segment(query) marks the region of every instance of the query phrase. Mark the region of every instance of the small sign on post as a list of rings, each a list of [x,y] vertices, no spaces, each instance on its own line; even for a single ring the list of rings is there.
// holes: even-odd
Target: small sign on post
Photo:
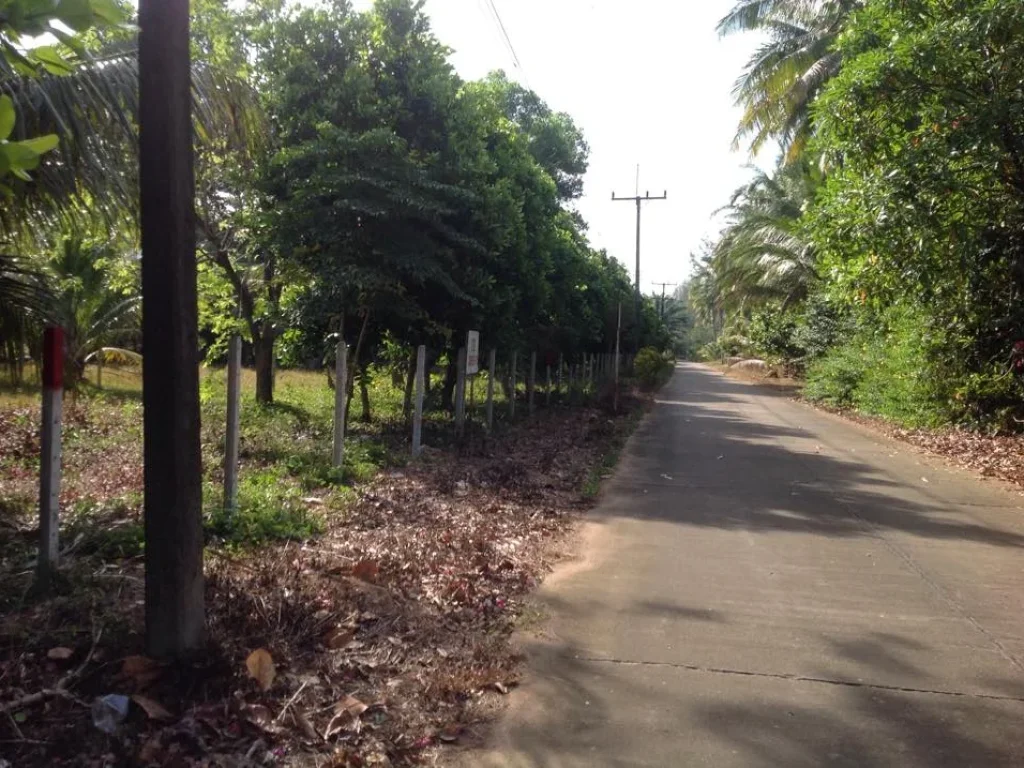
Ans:
[[[44,331],[44,343],[42,381],[43,385],[41,447],[40,496],[40,548],[38,560],[38,578],[41,585],[46,586],[59,564],[59,500],[61,481],[61,435],[63,388],[64,333],[61,327],[47,327]]]
[[[467,334],[466,357],[466,374],[472,376],[479,372],[479,331],[470,330]]]

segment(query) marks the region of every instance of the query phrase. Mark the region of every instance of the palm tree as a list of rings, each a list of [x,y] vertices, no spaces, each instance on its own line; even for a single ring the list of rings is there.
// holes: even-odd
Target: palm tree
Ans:
[[[734,92],[736,103],[744,110],[734,142],[737,147],[748,140],[751,154],[755,154],[771,139],[779,142],[788,163],[802,155],[813,130],[809,107],[826,83],[839,72],[842,61],[833,45],[851,14],[864,0],[738,0],[735,6],[717,25],[721,35],[745,31],[760,31],[768,37],[749,59],[735,85]]]
[[[59,137],[59,147],[45,154],[31,181],[11,181],[14,193],[0,209],[0,241],[13,241],[36,246],[53,230],[76,231],[98,223],[108,228],[133,229],[137,205],[138,134],[138,54],[133,41],[81,62],[69,75],[26,78],[0,76],[0,93],[11,96],[19,118],[13,137],[18,138],[53,133]],[[255,99],[249,87],[202,64],[192,66],[193,112],[199,141],[249,148],[257,135]]]
[[[137,362],[141,359],[134,351],[116,345],[137,342],[140,332],[140,298],[138,291],[114,289],[108,265],[122,257],[111,245],[87,243],[80,238],[66,238],[48,266],[56,285],[52,290],[54,301],[48,312],[49,318],[63,327],[65,334],[65,387],[74,390],[84,376],[86,363],[93,359],[100,361],[113,359]]]
[[[711,261],[722,307],[733,310],[768,301],[781,301],[784,306],[804,298],[818,278],[813,246],[801,230],[800,219],[820,180],[820,174],[804,163],[783,166],[772,176],[759,171],[752,181],[737,190],[724,210],[728,212],[727,225],[713,250]]]

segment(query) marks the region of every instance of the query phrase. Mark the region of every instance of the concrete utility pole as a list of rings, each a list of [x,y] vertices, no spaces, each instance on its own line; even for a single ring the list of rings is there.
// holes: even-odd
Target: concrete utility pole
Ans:
[[[678,285],[674,283],[658,282],[652,282],[652,285],[661,287],[662,291],[661,296],[659,316],[662,321],[664,320],[665,308],[665,299],[666,301],[665,291],[666,287],[674,287]]]
[[[139,171],[143,314],[143,391],[146,654],[153,658],[180,657],[202,648],[205,630],[203,559],[202,473],[200,444],[199,353],[197,322],[197,274],[195,244],[192,105],[188,0],[141,0],[139,7]]]
[[[662,196],[652,196],[647,191],[643,197],[638,194],[632,197],[618,197],[613,191],[612,196],[612,201],[630,201],[636,204],[636,251],[635,274],[635,309],[634,313],[635,333],[635,346],[639,348],[640,336],[640,308],[641,304],[640,275],[641,209],[642,202],[656,200],[667,200],[667,189]]]

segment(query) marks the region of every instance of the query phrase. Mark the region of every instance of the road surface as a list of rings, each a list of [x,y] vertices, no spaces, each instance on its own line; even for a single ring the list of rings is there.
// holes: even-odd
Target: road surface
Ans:
[[[540,592],[548,617],[539,636],[528,640],[529,670],[486,750],[461,756],[465,766],[573,768],[608,766],[928,766],[1023,766],[1024,754],[1024,499],[1001,484],[976,479],[856,425],[792,401],[780,393],[733,380],[698,365],[683,364],[660,394],[656,407],[633,437],[583,536],[582,559],[557,571]]]

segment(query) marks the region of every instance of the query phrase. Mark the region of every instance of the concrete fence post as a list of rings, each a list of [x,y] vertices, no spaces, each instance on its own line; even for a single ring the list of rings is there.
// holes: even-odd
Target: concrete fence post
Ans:
[[[528,411],[530,416],[534,415],[535,404],[534,404],[536,380],[536,352],[531,352],[530,361],[530,367],[527,385],[528,403]]]
[[[514,419],[515,415],[517,376],[517,352],[513,351],[511,356],[510,377],[510,381],[511,385],[510,390],[509,411],[510,421]]]
[[[40,493],[40,547],[37,565],[39,583],[45,587],[59,565],[59,500],[61,484],[62,416],[63,395],[64,331],[59,327],[47,327],[44,331],[44,340],[42,382],[43,386],[41,438]]]
[[[422,423],[426,374],[425,370],[426,364],[426,349],[424,345],[420,345],[417,349],[415,379],[414,408],[412,430],[412,457],[418,457],[422,451]]]
[[[563,388],[563,356],[560,352],[558,361],[557,378],[557,383],[556,390],[561,397]]]
[[[336,362],[334,424],[333,463],[334,467],[342,467],[344,458],[345,414],[347,402],[347,345],[342,338],[338,343],[336,349]]]
[[[224,468],[223,506],[226,513],[231,516],[237,511],[238,501],[239,448],[240,438],[240,386],[242,341],[239,335],[233,335],[229,341],[226,389],[227,396]]]
[[[489,352],[488,367],[488,378],[486,398],[486,419],[488,432],[493,431],[493,407],[494,389],[496,373],[496,349],[492,348]]]
[[[456,435],[463,436],[465,425],[466,372],[466,367],[467,351],[465,347],[461,347],[458,351],[457,362],[457,371],[455,411],[455,419]]]

